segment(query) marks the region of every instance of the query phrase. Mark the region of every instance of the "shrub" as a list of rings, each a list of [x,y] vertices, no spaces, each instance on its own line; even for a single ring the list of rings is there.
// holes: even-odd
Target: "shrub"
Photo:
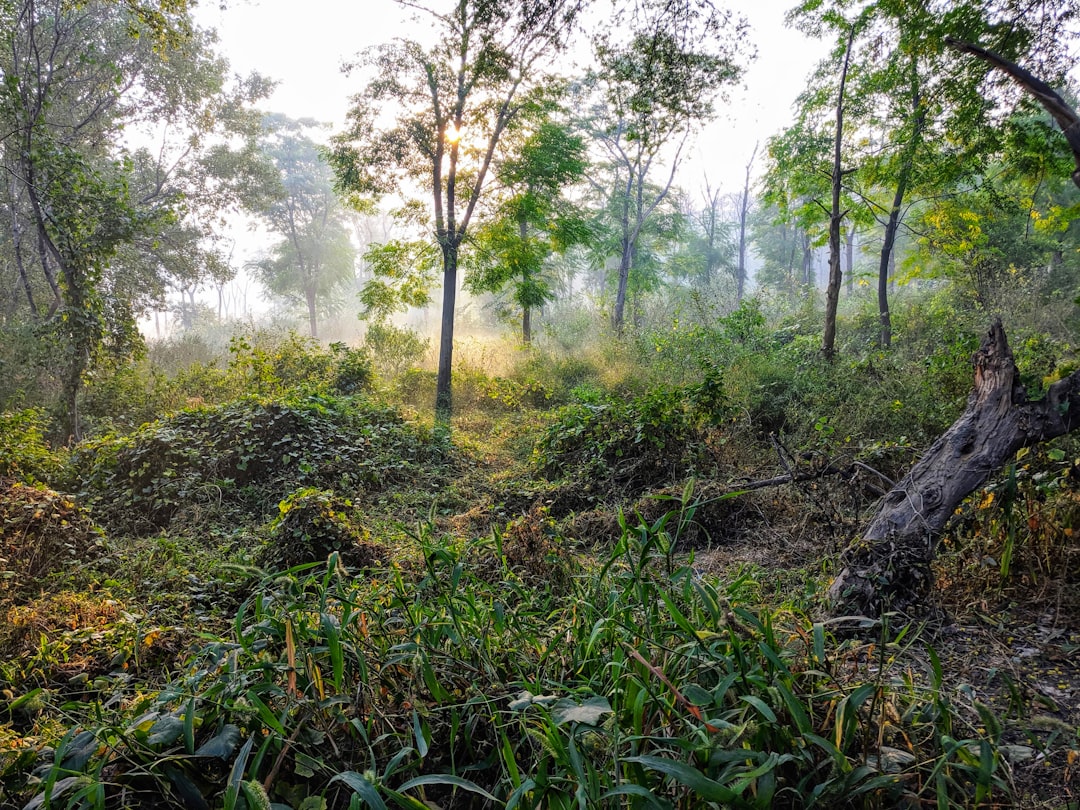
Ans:
[[[426,434],[405,423],[394,409],[377,406],[359,399],[311,396],[274,401],[241,400],[222,406],[196,408],[147,424],[129,436],[109,436],[81,444],[73,453],[69,472],[71,488],[85,494],[104,524],[124,531],[147,532],[168,526],[180,510],[201,506],[223,518],[232,508],[254,516],[266,515],[284,497],[299,486],[340,487],[354,492],[407,481],[446,460],[443,450]]]
[[[37,408],[14,412],[0,412],[0,477],[9,476],[30,483],[50,480],[63,466],[63,455],[54,452],[45,438],[48,428],[48,422],[43,412]]]
[[[31,486],[0,476],[0,577],[4,598],[19,598],[41,589],[49,575],[76,570],[99,553],[103,542],[103,534],[84,510],[68,496],[40,486]]]
[[[589,489],[600,487],[633,493],[652,485],[678,479],[693,472],[701,461],[700,428],[705,416],[712,420],[722,396],[714,379],[692,389],[658,388],[648,394],[625,401],[609,398],[569,405],[559,410],[554,421],[536,443],[533,459],[538,469],[547,477],[566,477]]]
[[[417,331],[410,328],[395,327],[392,323],[369,323],[365,337],[365,346],[372,356],[376,367],[384,376],[397,377],[421,361],[430,349],[430,340],[421,337]]]
[[[385,550],[369,541],[369,533],[355,522],[352,501],[335,495],[330,491],[307,486],[291,493],[279,503],[279,512],[268,527],[269,544],[262,558],[262,566],[274,570],[291,567],[305,563],[325,561],[332,553],[337,552],[345,563],[351,566],[369,567],[386,559]]]

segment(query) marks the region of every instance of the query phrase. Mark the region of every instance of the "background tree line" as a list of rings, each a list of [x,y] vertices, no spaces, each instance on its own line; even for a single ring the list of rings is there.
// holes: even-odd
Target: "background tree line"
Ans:
[[[789,23],[835,45],[808,81],[789,126],[750,155],[734,156],[746,176],[741,188],[726,190],[678,174],[695,135],[754,56],[744,20],[703,0],[641,0],[618,7],[604,26],[594,25],[601,10],[581,0],[512,5],[493,0],[415,11],[436,25],[433,42],[399,41],[365,50],[351,68],[360,79],[346,129],[328,139],[326,126],[258,109],[273,85],[262,76],[231,77],[211,32],[196,27],[185,4],[25,2],[6,5],[3,89],[6,238],[0,248],[0,327],[4,332],[4,400],[52,402],[69,435],[79,436],[79,393],[87,377],[143,350],[137,321],[172,304],[182,329],[194,327],[198,289],[223,288],[239,272],[218,232],[224,219],[244,212],[273,234],[261,257],[244,268],[275,299],[302,312],[312,337],[326,318],[357,311],[385,330],[393,314],[441,301],[436,410],[449,414],[457,294],[463,286],[495,313],[515,320],[524,344],[560,309],[593,309],[618,333],[686,313],[708,320],[732,311],[749,291],[805,328],[821,322],[828,354],[852,338],[835,328],[836,309],[862,305],[864,287],[876,292],[877,346],[886,350],[893,340],[892,301],[899,290],[953,285],[975,308],[991,311],[1032,290],[1060,301],[1073,295],[1075,193],[1064,178],[1070,152],[1046,113],[976,61],[959,58],[943,44],[946,33],[981,43],[1066,88],[1075,1],[1041,3],[1038,15],[1016,0],[807,2],[791,9]],[[565,76],[557,68],[569,49],[592,54],[587,68]]]

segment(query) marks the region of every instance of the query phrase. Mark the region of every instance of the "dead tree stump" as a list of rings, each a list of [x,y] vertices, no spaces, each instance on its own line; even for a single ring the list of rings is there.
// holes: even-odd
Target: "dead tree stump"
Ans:
[[[1052,384],[1042,400],[1028,401],[1000,321],[994,323],[974,356],[975,385],[963,414],[928,450],[905,477],[882,500],[861,538],[844,552],[841,571],[829,588],[833,614],[877,617],[883,610],[907,610],[922,601],[932,584],[931,565],[939,536],[963,499],[1005,466],[1020,448],[1045,441],[1072,431],[1080,419],[1080,371]]]

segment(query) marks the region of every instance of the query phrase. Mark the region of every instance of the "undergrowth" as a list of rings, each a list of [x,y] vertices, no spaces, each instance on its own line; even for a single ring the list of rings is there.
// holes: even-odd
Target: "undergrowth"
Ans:
[[[149,423],[129,434],[109,435],[82,443],[70,456],[67,487],[84,498],[100,521],[114,530],[143,534],[167,528],[180,513],[189,527],[204,513],[212,519],[229,519],[229,511],[249,518],[268,516],[281,500],[298,487],[336,487],[345,492],[368,492],[438,474],[449,460],[448,451],[427,432],[404,421],[396,409],[358,398],[300,393],[280,400],[240,399],[224,405],[198,407]]]
[[[1004,726],[986,708],[946,689],[940,664],[931,649],[927,666],[914,666],[908,655],[918,630],[877,627],[878,642],[836,642],[826,626],[790,609],[760,609],[755,582],[745,573],[726,582],[701,576],[671,552],[699,506],[689,493],[653,524],[627,519],[609,556],[568,578],[570,593],[524,584],[504,562],[501,577],[480,576],[451,544],[421,528],[422,569],[409,574],[394,566],[375,578],[355,577],[337,556],[266,576],[237,614],[229,637],[204,643],[170,684],[155,693],[106,694],[65,711],[81,718],[52,749],[37,751],[30,740],[16,741],[3,766],[2,783],[9,796],[31,797],[29,807],[261,807],[428,807],[780,807],[913,805],[968,806],[1007,796],[1009,768],[999,744]],[[497,559],[505,560],[497,533],[487,541]]]
[[[1026,703],[1041,696],[1002,669],[970,677],[941,627],[885,620],[846,638],[818,619],[831,550],[959,409],[969,385],[970,329],[934,315],[916,352],[859,350],[826,364],[798,324],[777,327],[751,302],[709,324],[687,322],[599,342],[575,353],[549,340],[505,367],[479,359],[456,369],[454,429],[449,438],[398,410],[398,400],[430,408],[434,375],[411,367],[423,349],[404,332],[373,335],[365,351],[252,335],[234,339],[227,363],[193,345],[174,347],[199,362],[93,381],[85,397],[92,438],[64,452],[50,448],[45,410],[16,411],[0,418],[0,514],[5,598],[0,600],[0,806],[39,808],[442,808],[1005,806],[1026,789],[1014,777],[1036,778],[1044,763],[1075,773],[1080,739],[1069,712],[1043,701],[1038,732]],[[1065,611],[1075,603],[1078,456],[1073,441],[1027,455],[960,509],[938,566],[940,607],[1033,601]],[[784,570],[780,545],[797,542],[807,568]],[[797,491],[772,485],[739,495],[748,481],[798,477]],[[1044,373],[1057,347],[1023,344]],[[1039,655],[1076,650],[1070,637],[1054,638]],[[706,566],[704,555],[719,552],[729,564]]]

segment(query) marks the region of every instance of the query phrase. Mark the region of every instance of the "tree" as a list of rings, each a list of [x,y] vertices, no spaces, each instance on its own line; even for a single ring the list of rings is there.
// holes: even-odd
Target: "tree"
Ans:
[[[993,322],[974,358],[975,384],[963,414],[925,453],[909,473],[883,498],[861,539],[844,553],[844,567],[829,588],[834,611],[878,616],[883,610],[908,608],[928,587],[936,540],[959,503],[1022,449],[1066,434],[1080,426],[1080,370],[1048,386],[1042,399],[1031,401],[1014,362],[1000,319]],[[1080,188],[1080,117],[1049,85],[1001,55],[954,40],[953,47],[979,57],[1013,78],[1054,116],[1064,132],[1075,159],[1074,183]]]
[[[80,428],[77,407],[83,376],[107,350],[126,352],[139,343],[134,319],[149,299],[139,291],[154,288],[159,278],[140,279],[141,272],[156,269],[151,263],[140,264],[122,250],[142,238],[151,241],[184,220],[184,191],[174,184],[178,168],[206,152],[200,137],[217,126],[213,104],[206,99],[221,93],[225,64],[211,55],[209,37],[190,26],[184,3],[67,3],[60,0],[23,0],[0,7],[6,47],[0,56],[4,79],[0,92],[0,117],[5,133],[0,158],[6,171],[7,217],[12,224],[11,255],[27,317],[39,323],[38,333],[57,344],[67,434],[79,438]],[[175,121],[186,143],[171,166],[162,148],[153,183],[140,170],[141,155],[125,148],[120,139],[123,128],[161,119]]]
[[[832,358],[835,353],[836,320],[842,276],[841,261],[841,225],[847,211],[841,211],[841,200],[843,176],[842,160],[845,89],[850,60],[852,43],[856,32],[853,24],[849,30],[840,77],[835,112],[836,119],[831,180],[831,206],[829,210],[829,276],[826,294],[826,308],[822,350],[826,358]]]
[[[669,260],[670,274],[679,279],[686,279],[696,290],[715,292],[719,284],[721,271],[730,271],[734,277],[735,272],[732,224],[727,218],[724,195],[705,178],[704,187],[700,193],[701,204],[696,208],[684,195],[676,195],[685,227],[677,230],[686,232],[684,242]]]
[[[452,409],[451,378],[459,254],[506,133],[526,111],[541,102],[552,58],[565,48],[585,0],[532,0],[511,4],[497,0],[456,0],[445,13],[423,8],[439,29],[440,41],[431,48],[406,40],[369,50],[361,63],[376,74],[353,102],[348,129],[335,138],[332,158],[341,188],[356,194],[403,193],[410,182],[428,188],[431,208],[423,214],[406,205],[406,216],[432,234],[441,258],[443,300],[435,408],[440,418],[448,419]],[[395,122],[387,124],[381,116],[387,107],[398,110]],[[416,8],[414,3],[398,0],[398,6]]]
[[[615,41],[613,33],[600,35],[595,47],[598,68],[589,74],[588,83],[596,98],[586,125],[615,170],[615,196],[619,209],[619,270],[611,325],[617,331],[622,331],[630,277],[636,266],[639,238],[646,222],[669,195],[685,147],[696,125],[712,117],[716,95],[741,75],[744,52],[745,21],[719,11],[706,0],[675,2],[640,0],[624,21],[630,33],[626,41]],[[664,160],[667,167],[666,178],[653,187],[649,178]]]
[[[473,239],[472,264],[466,282],[472,292],[500,292],[508,285],[512,285],[511,300],[521,314],[522,340],[527,346],[532,340],[532,312],[554,298],[553,284],[544,276],[544,266],[551,255],[587,241],[591,232],[584,214],[562,196],[563,189],[581,180],[587,165],[583,139],[551,120],[544,120],[528,135],[516,153],[497,168],[496,174],[504,195],[489,221],[477,231]]]
[[[747,237],[752,203],[751,194],[751,174],[758,149],[758,144],[756,143],[749,159],[746,164],[743,188],[737,198],[738,220],[738,239],[737,264],[735,269],[736,285],[736,305],[740,305],[743,299],[748,275],[747,262]]]
[[[803,275],[795,270],[800,262],[804,246],[810,243],[809,235],[799,227],[792,216],[784,214],[782,209],[766,197],[761,205],[750,215],[750,230],[757,254],[762,262],[757,274],[758,285],[784,293],[789,300],[794,302],[803,286]]]
[[[295,120],[278,114],[266,116],[262,149],[278,174],[272,190],[260,207],[259,213],[271,228],[283,236],[283,241],[274,246],[270,255],[254,265],[262,282],[272,294],[287,299],[297,297],[305,306],[311,337],[318,338],[318,317],[335,309],[341,292],[353,283],[355,254],[345,220],[346,213],[334,190],[333,171],[323,157],[321,147],[304,132],[319,125],[310,120]]]
[[[897,236],[913,194],[931,199],[954,187],[960,177],[974,178],[999,146],[1000,129],[992,125],[992,105],[987,101],[1000,95],[1000,82],[985,82],[985,72],[954,57],[945,44],[946,35],[981,41],[1011,58],[1030,57],[1047,75],[1060,76],[1066,58],[1064,29],[1080,8],[1076,0],[1054,0],[1034,6],[1023,0],[882,0],[862,4],[848,0],[804,0],[788,17],[807,33],[836,39],[834,54],[816,74],[813,88],[800,99],[800,119],[812,119],[829,108],[827,87],[837,72],[833,66],[854,21],[858,30],[847,89],[855,144],[863,145],[845,158],[852,171],[846,191],[876,217],[884,230],[877,283],[881,346],[889,346],[892,336],[888,289]],[[817,163],[824,163],[823,149]]]

